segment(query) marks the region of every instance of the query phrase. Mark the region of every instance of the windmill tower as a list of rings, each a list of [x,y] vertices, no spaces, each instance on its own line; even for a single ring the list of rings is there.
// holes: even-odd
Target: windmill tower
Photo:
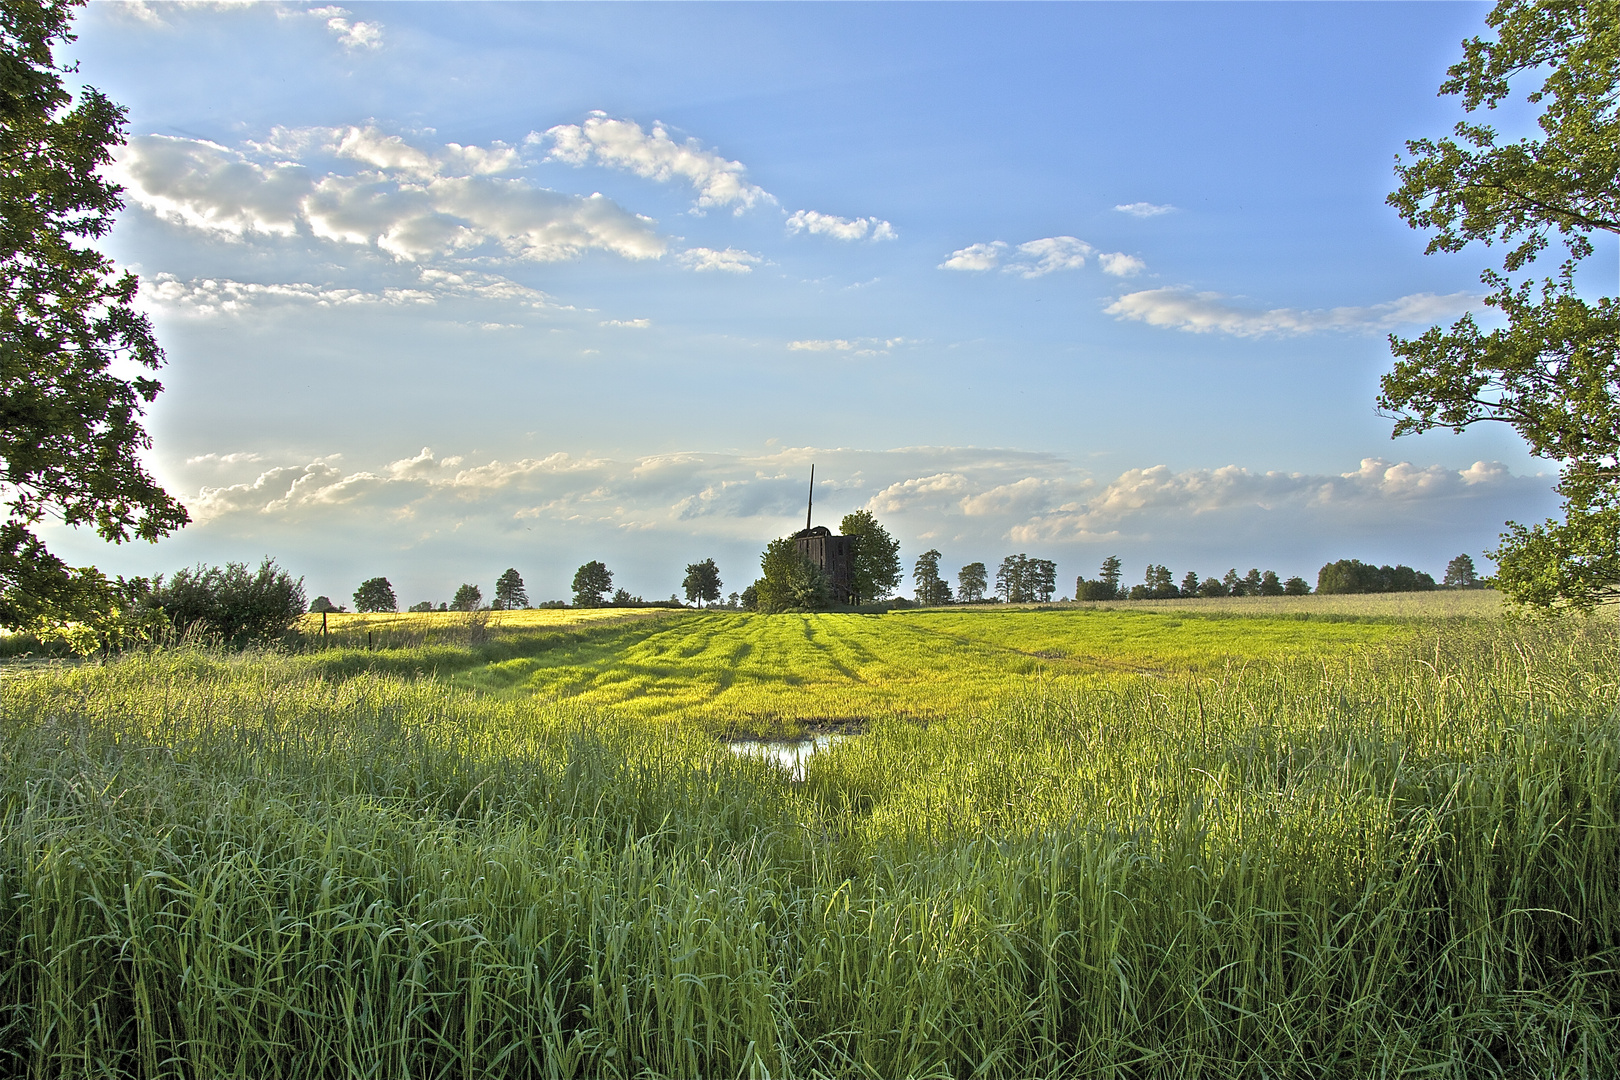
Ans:
[[[855,603],[853,572],[853,557],[856,537],[835,535],[826,526],[812,526],[814,483],[814,466],[812,465],[805,528],[792,536],[798,549],[810,562],[818,567],[827,579],[832,601],[837,604],[848,605]]]

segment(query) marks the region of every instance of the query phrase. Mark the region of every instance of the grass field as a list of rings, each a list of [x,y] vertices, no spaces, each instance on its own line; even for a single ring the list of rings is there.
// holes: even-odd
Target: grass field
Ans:
[[[1608,1076],[1620,1074],[1620,639],[1613,618],[1552,623],[1322,612],[916,611],[880,616],[659,615],[634,621],[515,628],[475,644],[237,656],[182,650],[30,673],[0,682],[0,1067],[14,1076],[339,1077],[1117,1077]],[[719,711],[771,706],[804,721],[842,696],[865,730],[812,757],[802,782],[713,738]]]

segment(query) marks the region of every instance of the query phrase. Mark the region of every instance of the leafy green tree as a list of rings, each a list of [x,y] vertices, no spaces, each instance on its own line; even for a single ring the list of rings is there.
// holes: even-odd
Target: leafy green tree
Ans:
[[[1284,584],[1274,570],[1266,570],[1260,578],[1258,595],[1269,597],[1280,596],[1285,594]]]
[[[987,568],[983,562],[975,562],[962,567],[958,573],[958,596],[961,603],[967,604],[978,603],[983,600],[988,586]]]
[[[1223,597],[1228,595],[1228,590],[1224,582],[1213,577],[1207,577],[1200,584],[1198,590],[1199,595],[1205,597]]]
[[[1260,571],[1254,567],[1243,577],[1243,594],[1247,596],[1262,596],[1261,589],[1263,579]]]
[[[898,554],[900,545],[869,511],[861,510],[845,516],[840,523],[841,534],[855,538],[852,565],[854,602],[858,604],[882,600],[892,594],[901,581],[902,569]]]
[[[1179,587],[1180,595],[1187,597],[1194,597],[1199,594],[1200,582],[1198,574],[1194,571],[1188,571],[1184,577]]]
[[[1231,568],[1224,576],[1222,581],[1225,591],[1224,595],[1228,595],[1236,597],[1245,595],[1244,590],[1244,579],[1237,574],[1235,568]]]
[[[754,611],[758,609],[758,591],[757,584],[751,584],[743,589],[738,600],[738,606],[745,611]]]
[[[481,589],[475,585],[469,583],[459,586],[450,603],[450,610],[471,612],[477,610],[482,600]]]
[[[414,613],[430,612],[434,610],[434,605],[432,601],[423,601],[412,604],[407,611]]]
[[[942,556],[938,549],[930,549],[917,559],[913,570],[914,595],[917,602],[925,606],[936,606],[950,603],[951,599],[950,585],[939,575],[939,560]]]
[[[602,562],[594,560],[578,567],[572,581],[573,603],[576,607],[591,608],[603,606],[604,598],[609,595],[613,587],[613,575]]]
[[[234,646],[278,641],[305,611],[305,596],[302,579],[294,579],[267,556],[254,572],[242,563],[229,563],[224,567],[197,567],[180,570],[166,580],[162,574],[154,579],[149,602],[161,609],[175,633],[214,638]]]
[[[1312,590],[1307,580],[1299,576],[1293,576],[1283,583],[1284,595],[1295,596],[1309,595]]]
[[[1486,303],[1503,315],[1506,324],[1485,334],[1469,314],[1445,331],[1436,326],[1415,339],[1390,338],[1396,364],[1383,380],[1378,405],[1396,418],[1395,436],[1447,426],[1457,432],[1479,421],[1507,422],[1527,443],[1532,454],[1559,462],[1564,518],[1528,527],[1510,521],[1495,554],[1498,585],[1515,600],[1546,607],[1561,603],[1585,609],[1620,597],[1620,303],[1610,294],[1590,303],[1576,293],[1575,268],[1593,253],[1592,233],[1620,234],[1620,9],[1612,0],[1563,4],[1501,0],[1486,19],[1496,39],[1470,38],[1439,92],[1458,96],[1465,111],[1494,110],[1527,81],[1525,102],[1538,108],[1539,137],[1500,143],[1492,125],[1458,122],[1452,138],[1408,141],[1411,160],[1396,165],[1400,186],[1388,199],[1410,226],[1430,231],[1427,253],[1460,251],[1474,240],[1505,247],[1501,271],[1485,269]],[[1548,250],[1555,236],[1566,256],[1555,274],[1541,281],[1513,278]]]
[[[751,586],[755,593],[755,609],[766,614],[795,611],[826,610],[830,603],[829,586],[823,573],[799,548],[791,537],[770,542],[761,559],[762,577]]]
[[[352,596],[356,612],[392,612],[397,610],[397,599],[391,584],[386,577],[375,577],[362,583]]]
[[[716,602],[721,596],[722,584],[715,561],[711,558],[687,566],[683,586],[687,602]]]
[[[6,513],[0,528],[0,626],[54,636],[96,623],[109,629],[139,589],[121,581],[114,584],[93,568],[71,569],[33,533],[43,519],[90,526],[108,542],[153,541],[188,523],[188,514],[146,471],[139,454],[151,444],[141,418],[163,386],[145,373],[124,378],[113,369],[156,371],[165,360],[147,317],[135,309],[137,278],[119,274],[94,243],[108,233],[122,204],[120,190],[101,175],[114,147],[123,144],[126,111],[89,86],[74,101],[53,58],[54,46],[74,40],[68,28],[74,3],[12,0],[0,6],[0,416],[0,502]]]
[[[1443,581],[1444,586],[1455,588],[1475,588],[1478,583],[1477,571],[1471,556],[1464,552],[1448,562]]]
[[[1149,564],[1146,570],[1143,584],[1132,588],[1130,592],[1130,599],[1170,599],[1180,595],[1174,583],[1172,573],[1166,566]]]
[[[1320,594],[1335,594],[1425,591],[1435,589],[1436,585],[1431,576],[1404,565],[1376,567],[1351,558],[1324,565],[1319,572],[1316,592]]]
[[[1106,557],[1100,567],[1099,580],[1108,594],[1100,599],[1112,599],[1118,595],[1119,588],[1122,575],[1122,562],[1117,556],[1111,555]]]
[[[498,577],[495,586],[495,599],[503,609],[511,610],[529,607],[529,600],[523,580],[515,568],[509,568]]]

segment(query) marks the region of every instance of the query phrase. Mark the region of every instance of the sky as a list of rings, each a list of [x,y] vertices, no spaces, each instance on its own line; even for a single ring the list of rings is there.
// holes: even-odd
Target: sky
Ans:
[[[867,508],[900,540],[904,565],[937,548],[942,570],[1022,552],[1057,562],[1061,594],[1114,553],[1133,582],[1149,562],[1208,575],[1255,566],[1308,577],[1337,558],[1412,565],[1438,575],[1465,551],[1484,569],[1503,523],[1555,514],[1554,470],[1502,427],[1392,439],[1374,398],[1391,361],[1387,340],[1478,310],[1489,249],[1435,256],[1385,203],[1405,139],[1443,135],[1462,114],[1436,90],[1462,39],[1484,31],[1485,4],[271,4],[97,2],[77,20],[79,77],[127,107],[129,139],[109,171],[127,202],[104,250],[142,278],[140,299],[168,356],[147,462],[194,522],[158,544],[111,547],[80,531],[50,530],[53,550],[123,575],[268,556],[342,603],[363,579],[387,575],[403,603],[437,601],[517,567],[533,599],[565,598],[576,566],[600,558],[623,588],[652,600],[678,591],[687,563],[714,557],[729,592],[753,580],[765,542],[802,526],[811,464],[818,524]],[[1615,278],[1616,249],[1601,242],[1591,272]]]

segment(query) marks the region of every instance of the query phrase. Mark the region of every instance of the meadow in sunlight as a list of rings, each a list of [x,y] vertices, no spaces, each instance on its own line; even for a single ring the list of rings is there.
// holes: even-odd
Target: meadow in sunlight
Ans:
[[[875,615],[638,614],[458,628],[482,641],[337,647],[295,654],[169,650],[76,666],[30,668],[0,683],[0,1068],[17,1075],[335,1077],[1597,1076],[1620,1071],[1615,1015],[1620,953],[1620,638],[1612,617],[1539,622],[1482,613],[1433,617],[1251,609],[1198,612],[1120,606],[1114,610],[924,610]],[[727,731],[857,720],[795,773],[727,745]]]

